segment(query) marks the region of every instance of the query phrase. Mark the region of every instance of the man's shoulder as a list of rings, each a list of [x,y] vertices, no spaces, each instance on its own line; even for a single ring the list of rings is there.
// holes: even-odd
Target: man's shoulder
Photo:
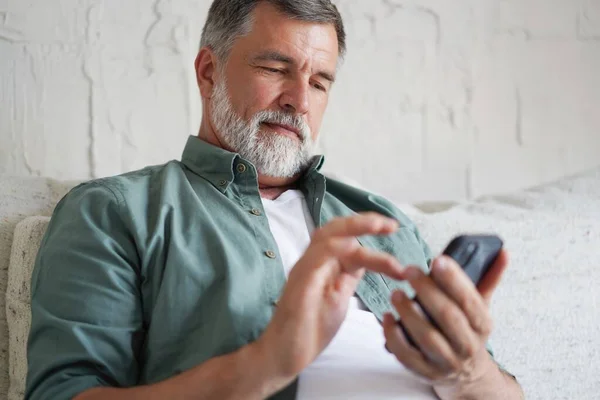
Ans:
[[[139,198],[140,194],[155,190],[165,182],[169,180],[174,180],[185,177],[181,163],[177,161],[171,161],[165,164],[150,166],[137,170],[113,176],[94,179],[83,182],[73,188],[65,197],[101,197],[106,196],[111,197],[118,203],[134,199]]]

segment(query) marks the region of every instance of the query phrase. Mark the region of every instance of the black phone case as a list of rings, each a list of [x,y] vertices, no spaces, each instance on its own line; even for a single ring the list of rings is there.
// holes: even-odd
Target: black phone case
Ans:
[[[451,241],[444,251],[443,254],[452,258],[459,264],[475,285],[479,283],[489,268],[492,266],[503,246],[503,242],[498,236],[492,235],[465,235],[457,237]],[[400,320],[398,324],[401,328],[408,341],[413,347],[418,348],[418,346],[411,337],[403,325]],[[436,322],[428,313],[426,309],[422,306],[417,297],[413,299],[421,308],[434,327],[438,328]]]

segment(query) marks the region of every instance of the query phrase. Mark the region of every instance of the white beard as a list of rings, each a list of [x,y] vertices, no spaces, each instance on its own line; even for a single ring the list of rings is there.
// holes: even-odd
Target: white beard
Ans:
[[[296,175],[306,169],[312,158],[314,150],[314,145],[309,127],[301,116],[275,111],[261,111],[255,114],[249,122],[244,121],[234,110],[229,98],[225,81],[221,80],[215,86],[212,98],[212,118],[214,126],[221,140],[230,148],[252,163],[260,174],[271,177],[288,178]],[[288,125],[300,131],[300,141],[275,133],[261,130],[261,123],[266,123]]]

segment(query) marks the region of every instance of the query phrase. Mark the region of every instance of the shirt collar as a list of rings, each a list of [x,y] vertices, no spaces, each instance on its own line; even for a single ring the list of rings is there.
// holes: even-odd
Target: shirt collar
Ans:
[[[224,193],[234,181],[235,177],[235,171],[239,168],[239,164],[244,163],[246,167],[250,166],[254,167],[250,162],[242,158],[239,154],[228,151],[213,145],[194,136],[190,136],[185,146],[182,157],[182,162],[185,166],[198,175],[206,179],[217,188]],[[320,174],[320,171],[324,163],[324,156],[318,155],[313,157],[309,166],[302,179],[303,180],[316,174]]]

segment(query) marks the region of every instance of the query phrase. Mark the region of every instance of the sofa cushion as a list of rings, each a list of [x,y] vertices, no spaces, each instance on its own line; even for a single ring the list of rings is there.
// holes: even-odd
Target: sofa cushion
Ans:
[[[16,225],[25,218],[29,216],[40,215],[46,216],[50,215],[57,202],[76,182],[59,182],[49,179],[25,177],[15,177],[0,175],[0,399],[6,398],[8,387],[8,372],[9,368],[8,355],[8,333],[6,319],[6,313],[5,296],[7,280],[7,273],[14,229]]]
[[[30,300],[30,282],[37,252],[42,239],[50,220],[48,217],[28,217],[17,225],[14,234],[6,295],[7,322],[9,329],[9,385],[8,400],[23,400],[27,370],[27,362],[26,345],[31,323]]]

